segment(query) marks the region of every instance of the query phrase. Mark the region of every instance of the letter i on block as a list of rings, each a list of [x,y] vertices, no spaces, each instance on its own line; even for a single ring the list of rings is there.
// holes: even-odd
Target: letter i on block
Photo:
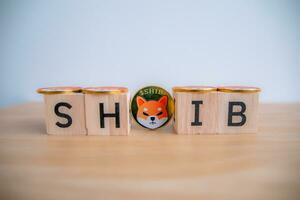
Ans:
[[[213,87],[201,86],[186,86],[182,87],[173,87],[173,93],[175,101],[175,117],[174,128],[177,134],[216,134],[217,120],[217,88]]]
[[[127,88],[121,87],[89,87],[91,88],[86,88],[82,91],[85,93],[86,117],[86,122],[88,133],[88,135],[128,135],[130,130],[129,115],[129,93]]]
[[[49,87],[47,88],[41,88],[37,90],[37,92],[44,95],[45,112],[46,128],[48,134],[59,135],[86,135],[85,120],[84,96],[80,87]]]
[[[225,87],[218,87],[218,110],[219,116],[218,133],[222,134],[231,133],[253,133],[257,132],[258,122],[259,93],[261,91],[259,88],[255,87],[231,86]]]

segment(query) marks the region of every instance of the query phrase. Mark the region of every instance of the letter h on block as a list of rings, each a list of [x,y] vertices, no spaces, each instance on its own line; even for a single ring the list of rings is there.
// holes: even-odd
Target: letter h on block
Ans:
[[[127,88],[119,87],[93,87],[89,88],[85,88],[83,91],[85,94],[86,116],[86,124],[88,132],[88,135],[128,135],[130,130],[129,117],[129,94]]]
[[[257,132],[258,122],[258,117],[259,95],[260,89],[255,87],[228,86],[226,87],[218,87],[218,114],[219,112],[218,121],[218,133],[222,134],[233,133],[253,133]]]
[[[47,133],[55,135],[86,135],[85,120],[84,96],[80,87],[50,87],[48,88],[41,88],[37,90],[37,92],[43,94],[45,103],[45,117]]]

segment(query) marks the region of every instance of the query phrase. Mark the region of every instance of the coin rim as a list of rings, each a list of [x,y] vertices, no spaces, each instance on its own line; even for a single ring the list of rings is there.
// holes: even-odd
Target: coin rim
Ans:
[[[133,119],[134,119],[135,123],[142,127],[142,128],[153,131],[165,127],[171,122],[174,117],[175,109],[175,104],[173,96],[165,89],[159,86],[151,85],[150,86],[140,87],[142,88],[138,89],[132,97],[130,101],[130,114]],[[133,115],[132,110],[132,102],[137,93],[141,90],[145,88],[149,88],[147,87],[157,87],[161,89],[162,89],[170,95],[168,96],[172,98],[171,99],[173,106],[172,113],[170,117],[167,122],[166,122],[161,126],[157,128],[153,129],[148,128],[142,125],[137,121]]]

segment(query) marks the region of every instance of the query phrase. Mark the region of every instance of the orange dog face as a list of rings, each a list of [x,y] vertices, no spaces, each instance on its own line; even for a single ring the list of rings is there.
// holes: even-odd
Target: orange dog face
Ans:
[[[140,124],[146,127],[151,129],[155,129],[161,127],[168,119],[168,113],[167,108],[168,98],[167,96],[163,96],[157,101],[153,100],[147,101],[143,98],[139,96],[137,96],[136,101],[138,106],[137,119]]]

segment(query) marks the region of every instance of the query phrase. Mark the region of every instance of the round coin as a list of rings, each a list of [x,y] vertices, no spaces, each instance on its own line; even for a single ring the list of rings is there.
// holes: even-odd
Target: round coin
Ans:
[[[133,117],[138,124],[145,128],[153,130],[161,127],[165,125],[169,122],[173,115],[174,111],[174,102],[172,96],[164,89],[160,87],[154,86],[149,86],[142,88],[136,92],[132,99],[131,104],[131,112]]]

